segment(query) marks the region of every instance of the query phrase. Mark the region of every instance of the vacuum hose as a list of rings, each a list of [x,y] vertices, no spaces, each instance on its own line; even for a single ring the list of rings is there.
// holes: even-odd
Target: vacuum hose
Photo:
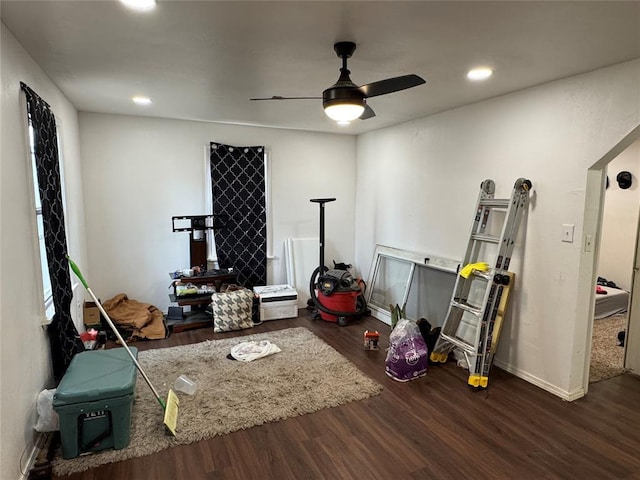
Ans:
[[[310,297],[315,307],[319,310],[330,315],[336,316],[340,325],[343,326],[345,317],[350,317],[362,315],[367,311],[367,306],[364,297],[364,292],[361,288],[361,293],[357,297],[357,304],[361,308],[356,308],[356,311],[349,312],[335,311],[324,306],[317,297],[315,292],[316,288],[316,277],[320,278],[323,273],[328,270],[324,265],[324,239],[325,235],[324,228],[324,216],[325,204],[336,200],[336,198],[318,198],[309,200],[319,205],[320,212],[319,233],[319,265],[314,271],[311,276],[309,289],[310,291]]]
[[[363,290],[359,296],[358,294],[357,301],[358,305],[356,311],[350,312],[336,311],[328,308],[323,305],[318,298],[315,292],[316,290],[316,277],[318,277],[321,269],[320,267],[316,267],[310,278],[310,283],[309,287],[311,299],[316,307],[323,312],[338,317],[344,317],[361,316],[367,312],[367,306]],[[325,266],[322,270],[326,270]]]

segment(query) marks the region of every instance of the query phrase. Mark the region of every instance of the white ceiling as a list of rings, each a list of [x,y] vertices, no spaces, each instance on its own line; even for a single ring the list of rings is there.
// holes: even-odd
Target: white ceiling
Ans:
[[[640,2],[520,1],[507,2],[349,1],[162,1],[149,13],[133,12],[116,1],[0,1],[0,16],[4,24],[77,108],[81,111],[191,119],[356,134],[420,117],[558,79],[640,57]],[[339,127],[324,115],[320,100],[251,102],[248,98],[267,96],[318,96],[338,79],[340,60],[332,49],[335,41],[354,41],[358,48],[349,62],[352,80],[359,85],[414,72],[427,80],[423,86],[368,100],[378,116],[368,120],[357,120],[347,127]],[[494,77],[483,83],[471,83],[464,77],[469,68],[483,63],[494,67]],[[151,107],[136,106],[129,99],[137,93],[153,98]]]

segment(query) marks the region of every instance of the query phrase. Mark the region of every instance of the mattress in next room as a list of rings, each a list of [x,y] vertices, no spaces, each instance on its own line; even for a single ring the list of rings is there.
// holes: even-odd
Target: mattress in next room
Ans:
[[[604,286],[599,286],[608,293],[604,294],[596,294],[596,299],[594,313],[594,319],[600,319],[619,313],[627,311],[629,299],[629,292],[625,290]]]

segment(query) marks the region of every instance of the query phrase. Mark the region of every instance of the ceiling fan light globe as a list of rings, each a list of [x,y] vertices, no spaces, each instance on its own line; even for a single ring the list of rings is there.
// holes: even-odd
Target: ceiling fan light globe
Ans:
[[[363,104],[343,103],[334,104],[325,106],[325,112],[328,117],[338,122],[350,122],[360,117],[364,111],[365,108]]]

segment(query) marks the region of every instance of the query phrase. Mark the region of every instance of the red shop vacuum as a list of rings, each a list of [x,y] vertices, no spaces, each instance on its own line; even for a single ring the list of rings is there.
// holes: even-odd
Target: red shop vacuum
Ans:
[[[319,204],[320,212],[319,257],[319,265],[314,271],[310,280],[310,295],[309,306],[314,309],[313,318],[336,323],[341,326],[347,325],[349,319],[354,319],[369,313],[364,297],[365,289],[364,282],[354,278],[348,270],[350,266],[342,263],[336,264],[334,260],[334,269],[329,269],[324,264],[324,237],[325,233],[324,222],[324,214],[325,204],[337,200],[334,198],[310,199],[311,202]]]

